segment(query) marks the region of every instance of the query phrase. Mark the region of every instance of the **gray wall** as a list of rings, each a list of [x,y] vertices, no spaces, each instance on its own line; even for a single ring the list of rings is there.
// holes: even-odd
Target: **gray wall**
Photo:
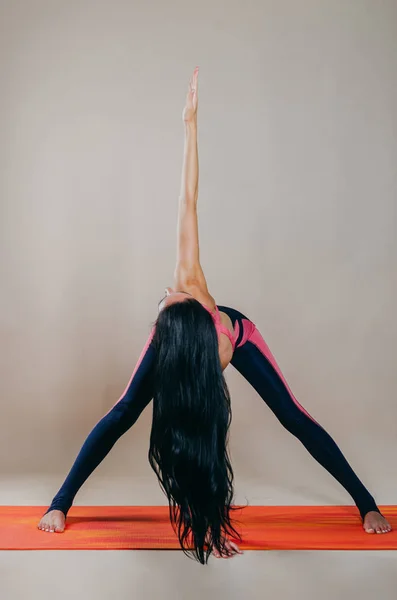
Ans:
[[[0,5],[0,167],[1,379],[0,470],[3,475],[53,475],[60,483],[90,429],[120,396],[144,344],[165,286],[173,283],[177,207],[183,140],[181,116],[188,77],[196,63],[201,67],[199,123],[200,179],[199,211],[202,261],[210,289],[217,302],[238,308],[257,323],[301,403],[331,433],[380,503],[395,503],[396,404],[396,307],[397,7],[394,1],[286,0],[171,2],[51,2],[18,0]],[[350,498],[280,425],[253,390],[230,366],[226,372],[233,399],[234,418],[231,441],[238,500],[256,503],[350,503]],[[110,479],[120,476],[131,478],[131,492],[124,502],[155,504],[165,501],[146,460],[151,412],[149,407],[133,429],[123,437],[95,474]],[[88,500],[100,503],[103,498],[93,493]]]

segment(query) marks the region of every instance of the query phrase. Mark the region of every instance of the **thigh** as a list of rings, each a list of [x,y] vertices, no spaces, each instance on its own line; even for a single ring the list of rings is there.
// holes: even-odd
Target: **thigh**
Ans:
[[[250,332],[245,335],[246,339],[235,351],[231,363],[254,388],[278,418],[282,421],[300,418],[303,415],[314,421],[313,417],[305,410],[295,397],[268,346],[256,326],[251,322]]]

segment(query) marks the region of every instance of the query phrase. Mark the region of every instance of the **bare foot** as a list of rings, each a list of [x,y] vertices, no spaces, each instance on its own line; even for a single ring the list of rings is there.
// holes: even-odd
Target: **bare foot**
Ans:
[[[372,534],[377,533],[387,533],[392,530],[391,526],[385,518],[379,513],[375,511],[369,511],[365,516],[364,520],[363,527],[366,532]]]
[[[63,512],[58,510],[52,510],[43,516],[40,521],[38,525],[38,529],[48,532],[56,532],[60,533],[64,531],[65,527],[65,516]]]
[[[243,554],[239,547],[236,543],[229,541],[231,540],[226,540],[225,543],[225,552],[220,553],[217,549],[213,548],[213,553],[214,557],[219,558],[230,558],[234,556],[236,554]]]

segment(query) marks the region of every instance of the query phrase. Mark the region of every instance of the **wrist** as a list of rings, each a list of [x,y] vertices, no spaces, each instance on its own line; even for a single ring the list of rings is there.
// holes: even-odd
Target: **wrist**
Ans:
[[[196,118],[189,120],[185,120],[184,123],[185,131],[188,132],[196,132],[197,130],[197,122]]]

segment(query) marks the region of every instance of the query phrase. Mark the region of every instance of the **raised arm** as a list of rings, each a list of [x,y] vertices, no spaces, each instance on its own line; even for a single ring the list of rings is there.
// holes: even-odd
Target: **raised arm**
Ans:
[[[199,167],[198,162],[197,124],[198,88],[198,68],[196,68],[189,84],[183,116],[185,134],[184,143],[184,152],[178,215],[177,238],[177,258],[174,276],[176,290],[198,286],[203,292],[207,292],[207,287],[204,275],[199,261],[199,243],[197,209]]]

